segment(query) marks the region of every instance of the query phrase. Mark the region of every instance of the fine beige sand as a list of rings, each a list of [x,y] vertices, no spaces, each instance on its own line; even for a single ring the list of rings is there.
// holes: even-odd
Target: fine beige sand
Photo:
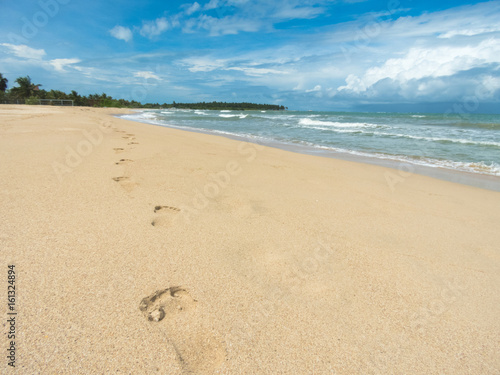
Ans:
[[[209,135],[199,134],[126,121],[111,116],[124,110],[1,105],[0,110],[0,236],[2,275],[2,352],[7,352],[7,265],[15,264],[17,275],[16,369],[10,369],[3,354],[0,373],[46,374],[500,374],[500,193],[391,169],[288,152]]]

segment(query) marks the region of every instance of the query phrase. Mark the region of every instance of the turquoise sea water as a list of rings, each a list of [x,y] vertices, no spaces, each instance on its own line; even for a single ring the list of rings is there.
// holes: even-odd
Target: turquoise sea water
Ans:
[[[212,133],[285,148],[308,150],[313,153],[321,153],[350,155],[379,160],[410,163],[414,165],[447,170],[466,172],[476,175],[500,176],[500,115],[460,114],[411,114],[332,112],[292,111],[230,111],[184,110],[173,109],[144,111],[122,117],[127,119],[159,125]]]

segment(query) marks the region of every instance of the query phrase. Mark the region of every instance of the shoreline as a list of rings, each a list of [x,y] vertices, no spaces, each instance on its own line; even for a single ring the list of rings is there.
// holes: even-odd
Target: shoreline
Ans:
[[[222,134],[219,132],[173,125],[171,124],[161,124],[145,120],[139,120],[123,118],[125,120],[133,121],[145,124],[196,133],[223,137],[229,139],[247,142],[301,154],[331,158],[335,159],[379,166],[393,169],[395,172],[404,176],[413,173],[446,181],[493,191],[500,192],[500,176],[462,171],[438,166],[434,167],[396,160],[389,157],[385,158],[373,157],[358,155],[351,153],[329,150],[325,150],[303,145],[296,145],[288,143],[271,140],[264,142],[259,142],[249,137],[230,134]],[[149,112],[147,110],[138,110],[133,113]],[[118,115],[114,117],[120,118],[127,115]]]
[[[499,368],[498,345],[500,338],[500,232],[500,193],[413,174],[405,176],[390,168],[291,152],[227,138],[147,125],[114,117],[117,109],[0,106],[0,203],[2,224],[0,262],[7,276],[8,265],[16,265],[16,367],[27,373],[92,374],[96,373],[227,374],[308,374],[411,373],[496,374]],[[7,317],[7,304],[1,304],[0,313]]]

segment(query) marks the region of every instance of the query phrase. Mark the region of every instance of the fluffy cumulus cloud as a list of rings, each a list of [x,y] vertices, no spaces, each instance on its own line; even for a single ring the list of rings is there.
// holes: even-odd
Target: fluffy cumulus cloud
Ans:
[[[487,75],[484,69],[479,73],[479,68],[484,68],[494,74],[498,74],[500,67],[500,40],[495,38],[488,38],[477,44],[455,45],[447,45],[436,47],[416,47],[410,48],[403,57],[389,59],[380,66],[372,67],[366,70],[362,76],[351,74],[347,76],[345,85],[338,87],[337,92],[347,95],[371,97],[381,95],[383,90],[389,90],[400,93],[403,98],[413,99],[420,97],[442,95],[444,88],[451,83],[458,84],[449,78],[461,74],[463,80],[464,73],[476,69],[476,84],[482,84],[482,76]]]
[[[112,29],[109,31],[112,36],[118,39],[123,40],[127,42],[131,40],[133,36],[131,29],[129,28],[117,25]]]
[[[0,43],[0,46],[3,46],[5,48],[6,52],[22,58],[37,60],[41,60],[46,54],[45,50],[41,49],[35,49],[30,47],[26,45],[17,45],[6,43]]]
[[[152,38],[157,36],[161,34],[169,29],[169,21],[164,17],[162,17],[152,21],[144,21],[142,26],[140,29],[140,34],[145,37]]]

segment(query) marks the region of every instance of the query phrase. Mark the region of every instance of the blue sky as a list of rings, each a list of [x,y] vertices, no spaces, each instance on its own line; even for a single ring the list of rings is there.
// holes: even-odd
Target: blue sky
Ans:
[[[16,77],[29,75],[46,89],[75,90],[82,94],[105,92],[114,97],[149,102],[241,101],[282,104],[292,109],[337,110],[360,110],[457,111],[500,112],[500,44],[500,2],[401,0],[374,1],[366,0],[200,0],[196,2],[143,0],[137,1],[18,0],[12,1],[0,0],[0,71],[13,87]]]

